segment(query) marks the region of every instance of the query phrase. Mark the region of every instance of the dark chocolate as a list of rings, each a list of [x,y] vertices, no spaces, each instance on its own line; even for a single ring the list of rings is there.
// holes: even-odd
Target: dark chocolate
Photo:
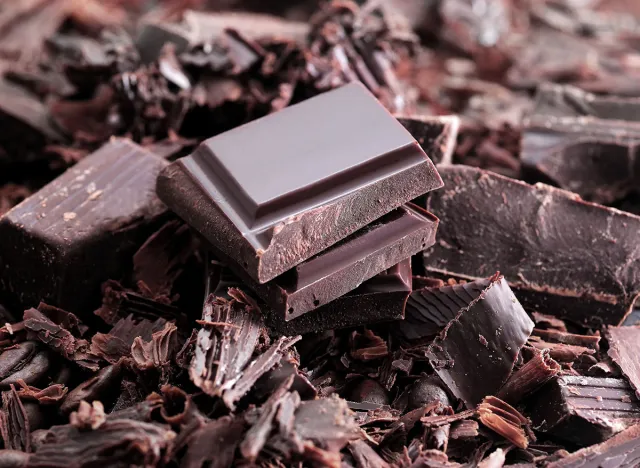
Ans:
[[[533,324],[513,294],[504,278],[495,276],[487,280],[481,280],[463,285],[422,290],[412,293],[413,305],[407,304],[406,319],[397,324],[397,331],[405,338],[417,338],[424,335],[413,333],[417,323],[431,323],[442,331],[427,348],[425,354],[436,372],[454,396],[461,399],[470,408],[476,405],[487,395],[495,395],[511,373],[520,350],[525,344],[533,328]],[[428,334],[434,334],[431,328]]]
[[[600,444],[585,448],[550,463],[545,466],[548,468],[637,468],[640,463],[640,425],[636,425],[617,434],[606,441]]]
[[[455,141],[458,134],[460,119],[456,116],[426,117],[422,115],[410,115],[396,114],[395,117],[407,130],[412,135],[435,164],[451,164],[453,161],[453,154],[455,147]]]
[[[408,204],[391,212],[331,247],[267,283],[260,284],[253,280],[228,257],[223,257],[224,262],[234,270],[267,304],[272,312],[281,315],[287,322],[327,304],[360,286],[365,281],[432,245],[435,241],[438,219],[413,204]]]
[[[529,407],[533,427],[537,430],[580,446],[585,446],[601,442],[624,429],[640,422],[640,405],[628,383],[623,379],[576,376],[558,376],[549,382],[530,400]]]
[[[616,363],[635,391],[637,397],[640,398],[640,328],[636,327],[609,327],[607,334],[607,338],[609,345],[608,355]]]
[[[640,291],[640,253],[637,248],[637,235],[640,230],[640,217],[581,200],[577,195],[541,184],[533,186],[483,170],[462,166],[440,166],[440,170],[447,188],[429,196],[426,208],[441,219],[437,243],[423,254],[426,272],[473,280],[490,275],[495,268],[501,271],[526,309],[554,315],[582,324],[617,324],[624,320]]]
[[[526,168],[534,170],[562,188],[576,192],[584,198],[600,203],[610,203],[620,199],[637,189],[640,178],[640,160],[637,156],[640,151],[640,99],[599,97],[569,86],[545,85],[538,92],[533,113],[525,120],[522,141],[522,161]]]
[[[262,283],[269,281],[402,204],[443,184],[433,164],[411,136],[361,84],[350,84],[207,140],[190,156],[178,161],[162,172],[158,180],[158,195],[174,210],[223,253],[236,259],[252,278]]]
[[[165,161],[128,140],[113,140],[5,214],[0,220],[0,292],[4,305],[23,309],[36,305],[41,301],[75,312],[86,312],[85,306],[99,303],[100,285],[109,278],[119,277],[137,249],[167,216],[167,209],[154,194],[155,179],[160,170],[167,165]]]

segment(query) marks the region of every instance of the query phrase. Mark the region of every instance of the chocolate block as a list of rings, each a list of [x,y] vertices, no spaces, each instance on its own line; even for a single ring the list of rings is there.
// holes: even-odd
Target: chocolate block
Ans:
[[[397,119],[417,141],[432,161],[436,164],[452,164],[453,153],[460,124],[460,119],[456,116],[427,117],[419,115],[410,115],[394,114]]]
[[[430,195],[426,207],[441,219],[437,243],[423,255],[426,271],[471,280],[488,276],[497,268],[501,271],[525,308],[562,317],[581,324],[618,324],[624,320],[640,291],[640,253],[637,248],[637,238],[640,231],[640,217],[581,200],[577,195],[540,184],[533,186],[489,172],[464,166],[440,166],[447,189]]]
[[[561,187],[576,192],[586,199],[602,203],[609,203],[622,198],[637,188],[640,178],[640,160],[637,156],[640,152],[640,99],[599,97],[569,86],[545,85],[538,92],[534,112],[525,120],[521,154],[523,165],[541,174]]]
[[[361,84],[354,83],[324,94],[207,140],[191,156],[181,159],[161,172],[158,182],[158,194],[167,204],[224,254],[234,258],[252,278],[262,283],[267,282],[408,201],[443,185],[434,165],[412,137]]]
[[[609,345],[608,355],[618,366],[626,377],[633,388],[637,397],[640,399],[640,328],[636,327],[628,327],[609,327],[607,334]]]
[[[343,240],[271,281],[261,284],[253,280],[227,256],[221,258],[234,272],[266,302],[272,312],[283,317],[287,322],[326,304],[355,289],[370,278],[431,245],[435,242],[438,220],[427,212],[410,203],[394,210]]]
[[[640,464],[640,425],[636,425],[614,436],[601,444],[582,449],[558,460],[550,463],[545,466],[548,468],[637,468]]]
[[[531,417],[534,428],[558,438],[581,446],[585,446],[601,442],[628,427],[640,422],[640,405],[628,383],[624,379],[575,376],[563,376],[555,378],[548,383],[534,396],[529,405]]]
[[[37,305],[41,301],[75,312],[84,312],[94,299],[99,298],[100,284],[110,278],[117,278],[125,271],[137,249],[165,218],[167,210],[154,193],[156,175],[168,163],[128,140],[113,140],[5,214],[0,220],[0,294],[5,305],[22,309]]]
[[[271,311],[264,307],[262,308],[267,325],[277,334],[290,336],[329,330],[403,319],[405,304],[411,290],[411,259],[406,259],[366,281],[356,289],[322,307],[289,321],[285,320],[283,315]],[[242,287],[240,280],[226,267],[222,267],[218,262],[209,262],[208,291],[218,296],[224,296],[229,287]]]
[[[427,289],[413,292],[407,304],[405,320],[397,324],[397,330],[404,339],[421,338],[426,329],[426,336],[441,332],[428,347],[425,353],[434,369],[453,394],[462,400],[470,408],[476,405],[487,395],[495,395],[510,375],[520,350],[527,341],[534,325],[525,312],[502,277],[496,276],[489,279],[461,285]]]

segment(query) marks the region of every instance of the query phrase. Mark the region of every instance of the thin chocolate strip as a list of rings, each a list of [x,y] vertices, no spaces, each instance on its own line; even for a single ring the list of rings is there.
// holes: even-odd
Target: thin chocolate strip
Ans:
[[[267,282],[415,197],[442,186],[442,182],[430,160],[414,139],[378,102],[361,84],[350,84],[207,140],[191,156],[181,159],[162,172],[158,180],[158,194],[164,201],[224,254],[238,259],[238,263],[255,281]]]
[[[623,379],[576,376],[560,376],[552,380],[541,389],[529,403],[531,418],[535,429],[581,446],[585,446],[601,442],[624,429],[640,422],[640,404],[627,382]]]
[[[417,336],[412,333],[417,318],[431,323],[442,330],[425,352],[433,368],[454,395],[463,400],[467,407],[473,407],[486,396],[495,394],[511,374],[518,353],[527,340],[533,328],[533,323],[528,317],[502,277],[496,276],[455,288],[447,287],[422,290],[411,295],[424,301],[422,308],[407,308],[407,314],[412,314],[413,319],[397,323],[397,329],[405,338]]]
[[[632,191],[636,191],[640,178],[640,160],[637,156],[640,151],[640,99],[623,99],[612,97],[600,97],[570,86],[545,84],[538,91],[534,111],[524,122],[521,159],[525,167],[536,171],[563,188],[576,192],[586,199],[601,203],[609,203],[622,198]]]
[[[85,312],[94,297],[98,297],[101,284],[108,279],[120,277],[125,266],[130,264],[132,256],[149,235],[159,227],[168,214],[167,210],[155,194],[155,180],[159,172],[168,163],[128,140],[113,140],[82,161],[0,218],[0,299],[5,305],[23,309],[36,305],[41,301],[75,312]]]
[[[511,375],[509,379],[501,389],[497,396],[508,403],[515,404],[519,403],[522,399],[533,393],[555,376],[559,374],[561,370],[561,366],[551,358],[548,350],[541,351],[536,350],[534,356],[521,367]]]
[[[304,314],[323,306],[357,288],[364,282],[434,243],[438,220],[416,205],[408,204],[386,215],[312,258],[298,265],[293,269],[266,283],[260,284],[251,278],[228,257],[223,256],[222,260],[250,287],[266,302],[272,312],[283,317],[285,321],[293,320]]]
[[[637,248],[637,235],[640,230],[640,217],[583,201],[576,195],[544,185],[533,186],[486,171],[465,166],[440,166],[440,170],[447,188],[429,196],[426,208],[441,219],[437,243],[423,255],[427,272],[473,280],[487,276],[498,266],[526,309],[554,315],[585,325],[618,324],[624,320],[640,291],[640,252]]]

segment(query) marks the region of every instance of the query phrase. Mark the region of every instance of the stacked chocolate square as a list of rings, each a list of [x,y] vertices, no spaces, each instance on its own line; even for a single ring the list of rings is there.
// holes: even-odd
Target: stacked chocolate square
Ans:
[[[213,255],[222,261],[267,304],[272,325],[288,332],[304,332],[312,322],[344,326],[363,322],[363,315],[369,322],[401,318],[411,286],[411,256],[434,244],[438,219],[410,201],[444,185],[428,153],[450,154],[454,146],[458,123],[456,118],[437,118],[425,123],[433,128],[425,150],[364,86],[354,83],[303,102],[205,141],[193,154],[174,163],[163,170],[158,179],[157,192],[160,198],[208,241]],[[345,315],[348,310],[360,312],[353,322]]]

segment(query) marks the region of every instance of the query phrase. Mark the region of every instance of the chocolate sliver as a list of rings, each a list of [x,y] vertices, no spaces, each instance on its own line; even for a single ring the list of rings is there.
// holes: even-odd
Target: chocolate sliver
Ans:
[[[640,328],[634,327],[609,327],[607,334],[609,345],[609,349],[608,354],[622,371],[635,391],[636,395],[640,399]]]

